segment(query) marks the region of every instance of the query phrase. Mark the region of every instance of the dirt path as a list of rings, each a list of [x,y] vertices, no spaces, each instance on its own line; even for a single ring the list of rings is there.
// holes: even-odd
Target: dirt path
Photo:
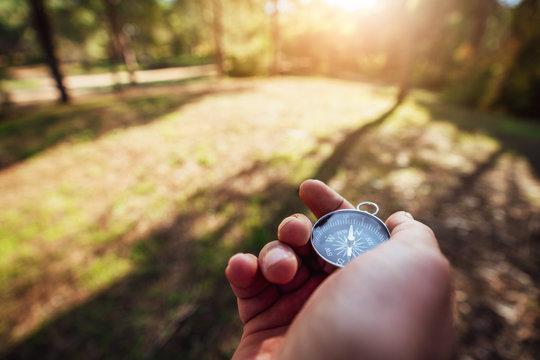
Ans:
[[[10,77],[15,80],[33,83],[35,88],[29,89],[16,89],[10,92],[10,99],[13,103],[20,104],[24,104],[55,101],[59,98],[54,81],[49,75],[47,68],[40,66],[33,67],[22,67],[10,69]],[[76,98],[82,95],[100,92],[100,88],[112,87],[118,81],[122,84],[129,84],[129,77],[127,72],[120,72],[114,76],[110,73],[96,74],[70,75],[65,77],[65,85],[70,90],[70,95]],[[138,84],[144,84],[160,82],[178,81],[193,78],[207,76],[212,76],[217,74],[214,65],[200,65],[198,66],[179,67],[151,70],[141,70],[136,72],[136,76]]]

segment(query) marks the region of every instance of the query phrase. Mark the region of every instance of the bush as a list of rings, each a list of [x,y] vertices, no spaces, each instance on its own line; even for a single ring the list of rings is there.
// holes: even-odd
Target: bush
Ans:
[[[228,70],[228,75],[232,77],[246,77],[260,75],[264,75],[267,73],[265,67],[265,62],[263,59],[262,55],[250,54],[241,56],[237,55],[233,55],[228,57],[228,62],[227,66]]]

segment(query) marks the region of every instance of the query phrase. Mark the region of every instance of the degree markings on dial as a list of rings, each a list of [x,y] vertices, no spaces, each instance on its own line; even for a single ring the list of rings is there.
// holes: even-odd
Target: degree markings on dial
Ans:
[[[341,212],[338,214],[331,214],[313,228],[312,241],[316,251],[324,258],[335,265],[340,266],[361,254],[373,248],[388,239],[388,233],[383,224],[379,219],[370,217],[368,214],[362,214]],[[353,234],[355,235],[351,236],[351,227]],[[354,236],[354,240],[350,239]]]

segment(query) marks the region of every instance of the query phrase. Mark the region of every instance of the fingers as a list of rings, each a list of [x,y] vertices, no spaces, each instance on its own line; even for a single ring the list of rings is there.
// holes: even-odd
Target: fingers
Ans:
[[[238,299],[238,309],[240,318],[244,324],[268,309],[278,300],[282,293],[288,293],[294,291],[305,284],[310,278],[309,270],[304,266],[300,267],[300,261],[291,247],[278,241],[274,241],[267,244],[261,251],[258,258],[250,254],[235,254],[230,260],[225,272],[231,286]],[[280,284],[279,289],[275,284]]]
[[[281,241],[274,241],[265,245],[261,251],[258,258],[250,254],[236,254],[230,259],[226,270],[226,274],[237,297],[250,297],[261,291],[268,282],[281,285],[290,283],[295,278],[301,262],[297,255],[304,256],[311,253],[311,248],[309,241],[311,230],[311,221],[305,216],[298,213],[283,220],[278,229],[278,237]]]
[[[318,218],[330,212],[341,209],[352,209],[354,207],[340,195],[321,181],[317,180],[307,180],[301,184],[299,194],[301,199],[312,212]]]
[[[243,323],[245,323],[270,306],[279,298],[279,292],[276,286],[269,283],[262,275],[259,269],[257,257],[251,254],[244,254],[240,253],[231,257],[225,272],[233,291],[238,298],[238,307],[239,315]]]
[[[240,298],[250,298],[261,293],[269,284],[264,278],[258,268],[258,259],[254,255],[240,253],[231,257],[225,272],[227,278],[235,295]]]
[[[264,277],[270,282],[276,284],[286,284],[292,281],[295,276],[300,264],[300,261],[295,252],[291,247],[286,244],[279,241],[272,241],[264,246],[261,250],[259,256],[259,266]]]
[[[325,277],[321,274],[318,274],[309,278],[302,287],[301,287],[295,292],[282,295],[267,311],[262,312],[245,326],[244,333],[251,334],[263,330],[275,328],[283,326],[288,326],[295,317],[316,288],[321,284]]]
[[[300,214],[296,214],[284,219],[278,227],[278,239],[282,242],[287,244],[294,248],[297,254],[301,256],[308,256],[311,252],[311,248],[309,241],[311,233],[312,223],[305,215]]]
[[[439,251],[439,246],[436,238],[432,230],[427,226],[422,223],[415,220],[414,219],[411,214],[403,211],[399,211],[390,216],[387,220],[386,224],[391,233],[391,240],[404,242],[416,246],[423,246],[435,249]]]

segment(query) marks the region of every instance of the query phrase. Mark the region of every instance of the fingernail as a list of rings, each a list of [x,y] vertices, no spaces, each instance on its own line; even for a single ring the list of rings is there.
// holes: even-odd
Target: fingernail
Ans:
[[[279,247],[276,247],[271,249],[265,254],[263,263],[266,269],[267,269],[272,266],[285,259],[290,257],[290,256],[289,252],[288,252],[283,249]]]
[[[282,221],[278,227],[278,232],[280,231],[282,227],[291,222],[296,220],[297,218],[294,216],[289,216]]]
[[[407,217],[414,220],[414,218],[411,213],[404,211],[403,214]]]
[[[233,259],[243,256],[243,253],[237,253],[235,254],[229,258],[228,262],[228,266],[233,260]]]

